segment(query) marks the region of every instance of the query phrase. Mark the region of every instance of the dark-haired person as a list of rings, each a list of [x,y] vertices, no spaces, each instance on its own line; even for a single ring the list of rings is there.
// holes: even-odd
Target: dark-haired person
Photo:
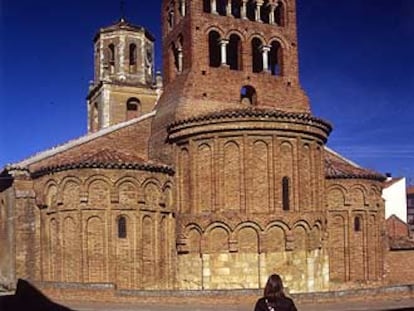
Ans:
[[[276,274],[271,274],[268,279],[266,285],[264,289],[264,297],[260,298],[256,303],[254,311],[297,311],[297,309],[292,299],[291,299],[284,294],[284,289],[282,280],[280,276]]]

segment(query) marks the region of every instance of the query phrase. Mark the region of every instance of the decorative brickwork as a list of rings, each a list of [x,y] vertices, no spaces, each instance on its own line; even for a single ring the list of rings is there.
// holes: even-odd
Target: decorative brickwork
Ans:
[[[89,135],[52,149],[5,168],[0,185],[0,283],[11,284],[19,277],[67,287],[101,288],[103,293],[112,295],[123,290],[174,290],[256,289],[264,286],[268,274],[281,273],[290,292],[307,292],[359,287],[367,284],[382,284],[385,273],[395,273],[400,259],[387,251],[383,201],[380,195],[385,177],[371,170],[363,169],[325,146],[333,126],[311,113],[309,101],[298,80],[297,34],[296,34],[296,0],[254,1],[162,1],[164,91],[157,87],[151,63],[153,58],[153,37],[146,30],[123,21],[101,30],[95,38],[95,82],[88,95]],[[393,275],[385,275],[385,279],[395,282]]]

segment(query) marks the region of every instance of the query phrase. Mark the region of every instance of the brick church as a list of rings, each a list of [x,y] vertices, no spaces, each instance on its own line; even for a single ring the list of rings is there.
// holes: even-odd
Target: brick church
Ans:
[[[87,97],[88,117],[88,133],[84,136],[6,167],[0,173],[0,284],[12,287],[18,277],[43,283],[112,284],[119,289],[150,290],[196,290],[262,288],[270,273],[280,273],[291,292],[327,291],[356,284],[381,283],[384,275],[385,233],[384,204],[381,194],[385,176],[363,168],[325,147],[332,127],[328,122],[312,114],[309,100],[299,81],[296,0],[164,0],[162,4],[162,36],[163,78],[154,72],[154,38],[145,28],[133,25],[124,19],[99,31],[94,39],[94,80]]]

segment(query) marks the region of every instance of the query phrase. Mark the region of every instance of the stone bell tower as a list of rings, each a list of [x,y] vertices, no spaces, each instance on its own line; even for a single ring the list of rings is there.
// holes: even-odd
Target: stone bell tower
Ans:
[[[94,42],[94,80],[90,87],[87,99],[88,111],[88,132],[95,132],[101,129],[139,116],[152,110],[158,95],[154,71],[154,37],[144,28],[131,24],[122,18],[115,24],[100,30],[95,37]]]

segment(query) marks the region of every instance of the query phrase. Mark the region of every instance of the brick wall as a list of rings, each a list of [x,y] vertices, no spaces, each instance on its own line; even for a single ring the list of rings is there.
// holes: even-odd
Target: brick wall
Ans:
[[[389,284],[414,284],[414,249],[410,250],[406,250],[390,251],[386,252],[385,257],[385,282]]]
[[[409,229],[407,224],[394,215],[393,215],[386,220],[387,232],[388,236],[391,238],[408,237],[409,233]]]

